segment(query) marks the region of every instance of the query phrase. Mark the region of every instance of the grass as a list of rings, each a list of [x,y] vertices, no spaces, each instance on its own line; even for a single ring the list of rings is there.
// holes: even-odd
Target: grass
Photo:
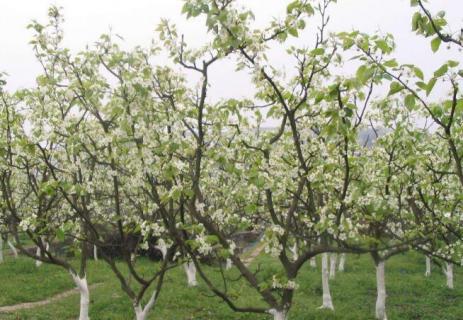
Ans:
[[[393,257],[386,265],[387,307],[389,319],[414,319],[427,320],[436,319],[455,320],[463,318],[463,271],[455,266],[455,290],[450,290],[445,287],[445,276],[435,266],[430,278],[424,278],[424,257],[413,253]],[[330,282],[335,312],[317,309],[321,302],[321,278],[319,270],[306,265],[298,280],[300,286],[295,295],[295,301],[289,316],[290,320],[373,319],[376,294],[374,266],[369,256],[347,256],[345,273],[337,273],[335,280]],[[177,268],[168,273],[164,286],[155,309],[150,315],[149,319],[175,320],[200,319],[222,319],[226,320],[239,319],[271,319],[271,316],[233,313],[219,298],[212,297],[201,280],[198,288],[188,288],[182,268]],[[0,267],[0,305],[9,305],[25,302],[41,300],[74,287],[70,276],[61,268],[44,264],[37,269],[33,261],[25,258],[14,260],[10,257]],[[92,320],[124,320],[135,318],[131,304],[115,278],[104,262],[91,261],[89,268],[89,283],[100,283],[91,292],[90,316]],[[0,319],[12,320],[17,319],[39,320],[52,319],[74,319],[78,318],[79,296],[76,294],[49,305],[9,314],[0,314]],[[231,291],[237,296],[238,304],[257,306],[264,305],[252,290],[242,280],[231,284]],[[275,263],[269,257],[258,257],[254,264],[263,266],[262,276],[277,268]],[[140,271],[148,273],[154,263],[140,258]],[[216,281],[220,280],[218,273],[213,272]],[[231,270],[232,277],[238,275],[236,270]]]

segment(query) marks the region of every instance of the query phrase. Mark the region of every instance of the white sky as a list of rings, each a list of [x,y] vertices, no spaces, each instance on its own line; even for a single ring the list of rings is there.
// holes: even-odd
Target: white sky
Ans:
[[[148,46],[155,34],[154,30],[161,17],[168,18],[176,23],[180,32],[185,34],[187,41],[194,44],[200,44],[206,37],[201,21],[193,20],[186,20],[179,14],[183,1],[178,0],[14,0],[0,0],[0,71],[6,71],[9,75],[9,90],[33,85],[36,76],[40,71],[29,44],[32,32],[25,28],[33,18],[45,23],[47,18],[47,8],[52,4],[63,7],[66,21],[64,25],[66,45],[75,51],[84,49],[86,44],[92,44],[103,33],[107,33],[110,29],[124,38],[127,46],[141,45]],[[411,18],[414,11],[409,5],[410,0],[338,0],[338,4],[330,8],[331,21],[330,30],[336,31],[358,29],[365,32],[380,31],[394,33],[398,47],[395,55],[402,63],[415,63],[421,67],[428,75],[447,59],[461,60],[461,53],[445,50],[436,54],[432,53],[429,47],[429,41],[415,35],[411,31]],[[249,95],[252,89],[244,75],[236,74],[231,64],[224,64],[214,70],[214,84],[211,94],[216,97]],[[261,24],[273,17],[280,17],[289,1],[277,0],[238,0],[243,4],[253,9],[256,15],[256,23]],[[431,0],[430,9],[434,12],[445,9],[449,21],[454,30],[458,30],[463,24],[463,0]],[[275,55],[277,65],[285,65],[287,57]]]

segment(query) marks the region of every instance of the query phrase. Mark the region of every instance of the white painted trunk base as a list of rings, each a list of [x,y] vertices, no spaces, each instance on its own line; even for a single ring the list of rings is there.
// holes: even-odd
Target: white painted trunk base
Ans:
[[[331,279],[335,279],[336,272],[337,258],[337,254],[335,253],[331,253],[330,256],[330,267],[329,278]]]
[[[387,320],[386,309],[386,298],[385,275],[385,265],[384,261],[380,261],[376,267],[377,292],[376,309],[376,319],[381,320]]]
[[[287,320],[287,312],[279,310],[273,309],[271,309],[267,312],[270,314],[274,316],[274,320]]]
[[[154,305],[156,296],[156,291],[154,291],[148,302],[143,309],[142,305],[140,303],[134,306],[135,316],[136,314],[136,320],[146,320],[150,311]]]
[[[328,253],[323,253],[322,256],[322,279],[323,299],[323,303],[321,307],[319,308],[324,309],[329,309],[334,310],[334,306],[333,305],[329,287],[329,277],[328,262],[329,258],[328,257]]]
[[[309,260],[309,264],[312,268],[316,268],[317,266],[316,258],[314,257]]]
[[[79,291],[80,295],[80,307],[79,320],[89,320],[89,309],[90,297],[87,280],[86,277],[81,278],[77,275],[76,275],[72,272],[71,271],[71,275]]]
[[[431,275],[431,261],[430,257],[426,256],[426,267],[425,276],[428,277]]]
[[[97,246],[95,245],[93,246],[93,250],[94,260],[97,261],[98,261],[98,253]]]
[[[41,251],[40,247],[37,247],[36,252],[36,256],[39,257],[41,256]],[[36,267],[40,267],[42,265],[42,261],[38,260],[36,260],[35,263]]]
[[[339,264],[338,267],[338,271],[342,272],[345,271],[345,267],[346,255],[347,254],[343,253],[340,256]]]
[[[225,268],[226,270],[230,270],[232,268],[233,264],[231,259],[229,258],[226,259],[226,264]]]
[[[292,259],[295,261],[299,258],[298,254],[298,250],[297,243],[295,243],[290,249],[292,255]]]
[[[14,245],[10,242],[12,241],[7,241],[9,247],[13,253],[15,259],[16,258],[18,257],[18,252]]]
[[[40,247],[37,247],[36,252],[36,256],[40,257],[42,253]],[[42,265],[42,261],[38,260],[36,260],[35,265],[36,263],[36,267],[40,267]],[[46,242],[46,248],[45,248],[48,252],[49,248],[49,244],[50,243]]]
[[[444,271],[444,272],[446,276],[446,284],[449,289],[453,289],[454,287],[453,267],[453,264],[451,263],[446,263],[446,268]]]
[[[161,251],[162,257],[164,261],[166,259],[167,251],[167,246],[163,239],[161,239],[158,241],[158,245],[155,246],[155,248]]]
[[[184,265],[184,269],[187,276],[187,280],[188,284],[189,287],[193,287],[197,286],[196,273],[196,268],[193,262],[191,260],[190,262],[186,262]]]
[[[3,239],[0,235],[0,263],[3,263],[4,262],[3,249]]]

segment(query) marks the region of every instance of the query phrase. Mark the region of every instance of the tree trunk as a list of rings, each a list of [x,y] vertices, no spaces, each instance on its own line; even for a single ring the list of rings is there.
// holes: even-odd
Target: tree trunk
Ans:
[[[323,299],[323,303],[321,307],[319,308],[324,309],[329,309],[334,310],[334,306],[333,305],[329,287],[329,282],[328,257],[328,253],[323,253],[322,256],[322,277]]]
[[[13,253],[14,257],[14,258],[18,258],[18,252],[14,245],[13,245],[9,240],[7,241],[8,245]]]
[[[39,257],[41,256],[41,251],[40,247],[37,247],[36,252],[36,256]],[[42,261],[38,260],[35,261],[36,267],[40,267],[42,265]]]
[[[71,275],[79,291],[80,295],[80,309],[79,320],[89,320],[89,308],[90,298],[87,280],[85,276],[81,278],[77,275],[76,275],[72,272],[71,271]]]
[[[428,277],[431,275],[431,261],[430,257],[426,256],[426,269],[425,276]]]
[[[316,258],[314,257],[309,260],[309,264],[312,268],[316,268],[317,266]]]
[[[156,295],[156,291],[154,291],[150,299],[143,309],[141,303],[136,303],[134,307],[135,312],[136,316],[136,320],[146,320],[148,317],[148,315],[153,306],[155,302]]]
[[[329,279],[335,279],[336,271],[337,258],[337,254],[335,253],[331,253],[330,256],[330,266]]]
[[[268,312],[272,315],[274,316],[274,320],[286,320],[287,318],[287,311],[283,310],[270,309]]]
[[[343,272],[345,269],[346,254],[344,253],[343,252],[340,256],[340,258],[338,267],[338,271]]]
[[[298,258],[298,250],[297,243],[293,243],[295,244],[290,248],[290,250],[292,254],[292,258],[295,262]]]
[[[93,245],[93,250],[94,260],[97,261],[98,261],[98,253],[97,246],[95,245]]]
[[[3,247],[3,239],[0,234],[0,263],[3,263],[4,262]]]
[[[453,273],[453,264],[451,263],[446,263],[446,268],[444,271],[444,272],[446,276],[446,282],[447,286],[449,289],[453,289],[454,288]]]
[[[40,257],[42,253],[40,247],[38,246],[36,250],[36,256]],[[38,260],[36,260],[36,267],[40,267],[42,265],[42,261]],[[49,248],[49,244],[50,243],[46,242],[46,248],[45,248],[48,252]]]
[[[376,318],[380,320],[387,320],[386,309],[386,298],[385,275],[385,262],[380,260],[376,267],[377,292],[376,309]]]
[[[188,285],[189,287],[193,287],[197,286],[196,273],[196,268],[193,262],[191,260],[190,262],[186,262],[184,265],[184,269],[187,276]]]
[[[155,248],[161,251],[162,256],[163,260],[166,258],[167,252],[167,246],[162,238],[158,241],[158,245],[155,246]]]

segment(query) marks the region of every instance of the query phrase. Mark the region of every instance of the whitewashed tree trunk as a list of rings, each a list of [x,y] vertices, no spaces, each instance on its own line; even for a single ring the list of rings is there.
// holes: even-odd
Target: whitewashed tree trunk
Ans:
[[[7,241],[8,245],[13,253],[15,259],[16,258],[18,257],[18,252],[14,245],[9,241]]]
[[[312,268],[316,268],[317,266],[316,258],[314,257],[309,260],[309,264]]]
[[[154,305],[156,296],[156,291],[154,291],[148,302],[143,309],[141,303],[139,303],[136,305],[134,307],[135,312],[136,316],[136,320],[146,320],[150,311]]]
[[[446,282],[447,286],[449,289],[453,289],[454,287],[453,270],[453,264],[451,263],[446,263],[446,269],[444,269],[444,272],[446,276]]]
[[[161,251],[162,257],[164,261],[166,259],[167,251],[167,246],[163,239],[160,239],[155,247],[157,249]]]
[[[184,263],[184,269],[187,276],[187,280],[188,284],[189,287],[193,287],[197,286],[196,273],[196,268],[193,262],[192,261]]]
[[[431,275],[431,261],[430,257],[426,256],[426,267],[425,276],[428,277]]]
[[[385,275],[385,263],[384,261],[380,261],[376,267],[377,292],[376,309],[376,318],[380,320],[387,320],[386,309],[386,298]]]
[[[97,261],[98,261],[98,253],[97,246],[95,245],[93,246],[93,250],[94,260]]]
[[[41,256],[41,251],[40,247],[37,247],[36,252],[36,256],[39,257]],[[36,267],[40,267],[42,265],[42,261],[38,260],[35,261]]]
[[[281,310],[271,309],[267,312],[270,314],[274,316],[274,320],[287,320],[287,311]]]
[[[290,250],[292,254],[292,258],[295,262],[298,258],[298,250],[297,243],[293,243],[295,244],[290,248]]]
[[[3,239],[0,234],[0,263],[3,263],[4,262],[3,249]]]
[[[328,253],[323,253],[322,256],[322,279],[323,299],[323,303],[321,307],[319,308],[324,309],[329,309],[334,310],[334,306],[333,305],[329,287],[329,277],[328,262],[329,258],[328,257]]]
[[[37,247],[36,252],[36,256],[40,257],[42,253],[40,247]],[[42,261],[38,260],[36,260],[36,267],[40,267],[42,265]],[[46,251],[50,250],[49,249],[49,244],[50,243],[46,242],[45,247]]]
[[[229,258],[226,259],[226,264],[225,268],[226,270],[230,270],[232,268],[233,264],[231,259]]]
[[[81,278],[77,275],[76,275],[72,272],[70,272],[73,279],[79,291],[80,295],[80,307],[79,320],[89,320],[89,309],[90,297],[87,280],[85,276]]]
[[[345,267],[346,255],[347,254],[343,253],[340,256],[339,264],[338,267],[338,271],[342,272],[345,271]]]
[[[335,279],[336,272],[337,258],[337,254],[335,253],[331,253],[330,256],[330,267],[329,278],[331,279]]]

